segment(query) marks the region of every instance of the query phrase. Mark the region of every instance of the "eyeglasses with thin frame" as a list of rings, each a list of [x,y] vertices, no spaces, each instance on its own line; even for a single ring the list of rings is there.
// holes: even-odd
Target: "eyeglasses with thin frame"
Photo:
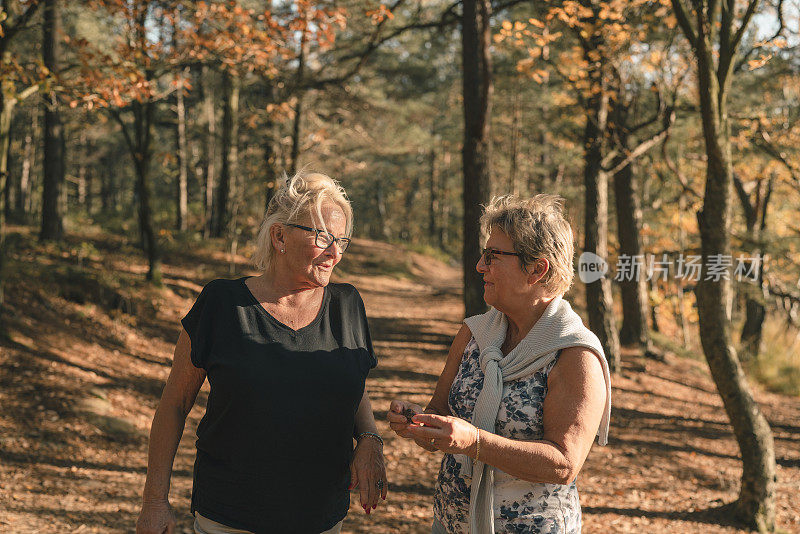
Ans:
[[[496,249],[484,248],[481,253],[483,257],[484,264],[487,266],[490,266],[495,256],[499,255],[516,256],[521,258],[521,253],[501,251]]]
[[[338,238],[323,230],[296,224],[287,223],[287,226],[289,226],[315,233],[315,246],[324,250],[330,247],[334,242],[343,254],[347,249],[351,241],[351,238]]]

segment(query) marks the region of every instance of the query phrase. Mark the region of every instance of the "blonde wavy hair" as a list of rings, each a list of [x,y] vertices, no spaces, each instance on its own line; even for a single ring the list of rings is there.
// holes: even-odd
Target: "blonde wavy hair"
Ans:
[[[291,178],[285,176],[278,190],[270,201],[259,230],[256,240],[256,248],[252,258],[253,264],[262,271],[268,271],[273,264],[275,253],[270,233],[271,227],[276,224],[298,223],[307,214],[311,216],[314,226],[327,231],[322,214],[322,207],[326,204],[337,205],[343,212],[346,219],[346,237],[351,236],[353,224],[353,214],[350,202],[344,189],[337,181],[322,173],[300,171]]]
[[[550,296],[563,295],[571,287],[574,276],[573,266],[574,244],[574,236],[571,226],[564,216],[563,205],[564,200],[560,196],[545,194],[538,194],[528,199],[523,199],[516,195],[506,195],[492,198],[491,202],[486,206],[480,221],[483,241],[485,243],[493,227],[499,228],[511,239],[515,253],[519,253],[523,266],[527,270],[537,259],[544,258],[551,265],[540,282]]]

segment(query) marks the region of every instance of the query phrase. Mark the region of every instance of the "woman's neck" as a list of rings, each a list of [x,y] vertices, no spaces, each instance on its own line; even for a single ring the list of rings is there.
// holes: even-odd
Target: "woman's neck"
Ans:
[[[298,283],[292,280],[290,276],[283,275],[274,271],[253,278],[252,281],[264,300],[283,306],[297,306],[314,299],[322,292],[324,288],[312,286],[306,283]]]
[[[541,317],[548,306],[554,297],[542,297],[530,304],[511,310],[503,311],[507,319],[508,323],[507,339],[518,342],[526,336]]]

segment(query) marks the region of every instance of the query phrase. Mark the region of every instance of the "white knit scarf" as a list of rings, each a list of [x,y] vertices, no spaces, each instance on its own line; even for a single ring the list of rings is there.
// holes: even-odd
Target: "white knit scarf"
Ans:
[[[600,342],[596,335],[583,325],[581,318],[573,311],[569,303],[557,296],[547,306],[544,312],[525,337],[507,356],[502,354],[501,347],[505,339],[508,325],[505,315],[494,308],[483,314],[464,319],[480,349],[480,366],[484,374],[484,382],[475,405],[472,422],[477,428],[494,433],[503,391],[503,383],[530,375],[544,368],[555,359],[559,350],[571,347],[585,347],[596,353],[601,362],[607,390],[606,405],[597,436],[600,445],[605,445],[607,441],[611,404],[610,399],[611,393],[609,368]],[[466,455],[457,455],[463,474],[472,474],[470,505],[470,533],[475,534],[494,534],[493,502],[494,470],[482,462],[475,462]]]

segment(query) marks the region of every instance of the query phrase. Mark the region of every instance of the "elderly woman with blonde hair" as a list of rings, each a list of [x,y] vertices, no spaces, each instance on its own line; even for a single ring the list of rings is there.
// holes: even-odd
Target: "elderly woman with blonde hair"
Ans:
[[[488,239],[476,269],[483,274],[485,302],[492,307],[487,313],[467,318],[455,338],[431,401],[426,408],[404,401],[393,400],[388,417],[391,428],[400,436],[413,439],[425,450],[444,452],[435,492],[433,532],[485,534],[496,532],[555,533],[580,533],[581,511],[575,480],[597,435],[601,444],[606,444],[610,411],[610,381],[607,363],[599,339],[588,330],[563,296],[573,281],[573,233],[562,212],[561,198],[550,195],[538,195],[527,201],[511,195],[494,199],[485,210],[480,223]]]
[[[381,439],[376,428],[365,383],[369,370],[376,365],[363,303],[354,286],[329,282],[332,272],[350,243],[353,211],[342,187],[325,174],[300,174],[288,179],[271,200],[259,232],[254,262],[261,271],[259,276],[213,281],[207,284],[183,320],[170,373],[151,427],[147,476],[137,528],[138,534],[174,532],[176,522],[168,500],[172,464],[187,416],[205,379],[209,380],[210,390],[205,413],[198,427],[191,508],[195,516],[194,529],[197,534],[278,532],[285,533],[338,533],[349,507],[349,489],[357,485],[365,514],[374,509],[387,490]]]

